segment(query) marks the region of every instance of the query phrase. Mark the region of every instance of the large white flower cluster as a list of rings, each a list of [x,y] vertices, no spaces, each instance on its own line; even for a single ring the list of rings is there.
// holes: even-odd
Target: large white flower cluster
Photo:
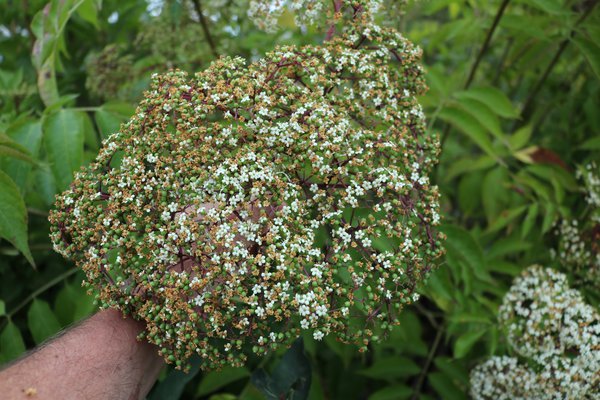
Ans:
[[[516,353],[515,357],[493,357],[473,370],[471,374],[471,394],[476,399],[592,399],[600,397],[600,316],[594,308],[586,303],[579,292],[570,288],[565,275],[552,269],[532,266],[516,279],[505,297],[499,312],[499,322],[505,329],[510,346]]]
[[[343,32],[319,46],[283,47],[248,65],[242,58],[221,58],[193,78],[180,71],[154,76],[151,87],[132,119],[106,141],[96,161],[76,175],[73,185],[57,200],[57,210],[52,213],[52,238],[59,252],[78,263],[104,306],[116,307],[148,324],[144,336],[159,347],[166,360],[184,368],[191,354],[203,358],[203,368],[218,368],[226,364],[243,365],[249,353],[264,354],[308,331],[317,341],[330,334],[342,341],[356,343],[364,350],[370,341],[383,338],[397,321],[401,307],[413,301],[416,286],[426,277],[442,253],[438,193],[427,177],[439,154],[437,138],[425,131],[425,118],[416,97],[425,90],[419,50],[395,30],[375,26],[354,2],[340,2],[350,20]]]

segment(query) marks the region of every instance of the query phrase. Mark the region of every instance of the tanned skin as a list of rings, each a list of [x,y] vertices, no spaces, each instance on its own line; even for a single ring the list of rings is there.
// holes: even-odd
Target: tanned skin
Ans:
[[[143,324],[130,318],[124,318],[120,312],[111,309],[101,311],[79,324],[65,331],[25,356],[0,370],[0,398],[10,400],[26,399],[53,400],[101,400],[127,400],[144,399],[154,384],[164,363],[158,352],[157,347],[144,341],[138,341],[136,337],[144,328]]]

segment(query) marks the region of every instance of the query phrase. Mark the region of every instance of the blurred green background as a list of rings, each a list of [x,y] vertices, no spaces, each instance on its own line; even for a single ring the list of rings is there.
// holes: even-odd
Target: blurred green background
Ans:
[[[401,324],[387,341],[365,354],[329,339],[319,344],[306,337],[304,344],[312,369],[311,399],[468,399],[470,369],[491,355],[504,355],[510,351],[496,319],[497,309],[513,278],[531,263],[554,267],[568,274],[572,286],[584,292],[587,302],[598,307],[600,275],[600,214],[586,198],[600,187],[577,173],[586,168],[597,171],[600,164],[600,8],[597,1],[523,0],[483,1],[426,0],[414,2],[384,1],[380,24],[394,26],[423,49],[429,91],[421,100],[431,129],[439,133],[442,143],[441,161],[431,180],[441,187],[447,254],[421,291],[421,301],[403,311]],[[254,60],[277,45],[321,42],[324,34],[312,28],[296,27],[289,12],[280,17],[281,30],[274,34],[262,33],[247,19],[248,1],[143,0],[0,0],[0,364],[12,360],[67,326],[94,312],[93,298],[80,287],[84,275],[52,251],[47,216],[56,195],[69,185],[74,171],[94,159],[103,140],[134,112],[152,73],[177,68],[198,72],[219,55],[237,55]],[[182,375],[165,372],[151,395],[155,398],[224,399],[259,399],[264,397],[250,381],[251,372],[260,366],[276,369],[282,354],[274,354],[265,359],[253,359],[246,368]],[[560,225],[577,223],[576,234],[586,253],[573,253]]]

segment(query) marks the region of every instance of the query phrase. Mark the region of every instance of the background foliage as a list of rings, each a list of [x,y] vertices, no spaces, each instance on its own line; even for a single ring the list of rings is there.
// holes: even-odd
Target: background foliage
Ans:
[[[598,307],[597,282],[586,269],[552,255],[563,239],[555,227],[563,220],[578,219],[589,242],[599,241],[600,223],[591,219],[582,184],[575,171],[600,157],[600,8],[594,0],[524,0],[434,0],[409,3],[402,13],[395,2],[386,2],[385,24],[393,24],[423,48],[430,92],[421,99],[431,126],[442,138],[442,159],[433,179],[442,189],[447,255],[422,289],[421,301],[403,312],[402,323],[387,341],[363,354],[329,339],[319,344],[305,337],[305,358],[298,343],[291,353],[253,360],[248,367],[207,373],[165,373],[150,398],[234,398],[255,399],[281,394],[300,399],[310,386],[310,398],[428,399],[435,398],[461,399],[468,397],[468,373],[475,365],[491,355],[509,354],[508,345],[496,319],[499,305],[513,278],[529,265],[537,263],[562,269],[593,306]],[[247,4],[235,1],[203,2],[167,1],[161,11],[155,1],[77,0],[1,0],[0,5],[0,362],[7,362],[95,310],[93,301],[80,286],[83,275],[52,251],[47,216],[55,195],[69,185],[74,171],[94,158],[104,137],[117,129],[134,111],[151,74],[176,67],[196,72],[222,53],[254,59],[281,42],[299,44],[322,40],[322,32],[296,28],[287,13],[279,20],[284,29],[274,35],[261,32],[246,18]]]

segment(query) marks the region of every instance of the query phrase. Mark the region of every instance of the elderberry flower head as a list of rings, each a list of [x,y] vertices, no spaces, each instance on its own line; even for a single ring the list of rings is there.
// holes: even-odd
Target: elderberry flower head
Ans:
[[[427,177],[438,156],[437,137],[426,132],[423,112],[415,97],[425,90],[419,59],[421,51],[395,31],[362,22],[320,46],[280,47],[250,65],[240,58],[223,57],[192,78],[179,70],[156,76],[132,119],[107,139],[95,162],[77,173],[72,186],[58,198],[56,210],[51,213],[52,237],[56,249],[84,270],[103,307],[114,307],[147,323],[143,336],[159,347],[166,360],[184,368],[192,354],[200,355],[205,369],[244,364],[249,353],[265,354],[308,330],[317,341],[329,334],[344,342],[359,344],[364,351],[368,342],[382,336],[396,323],[401,308],[415,299],[415,287],[427,276],[441,250],[441,235],[434,229],[440,222],[438,190]]]

